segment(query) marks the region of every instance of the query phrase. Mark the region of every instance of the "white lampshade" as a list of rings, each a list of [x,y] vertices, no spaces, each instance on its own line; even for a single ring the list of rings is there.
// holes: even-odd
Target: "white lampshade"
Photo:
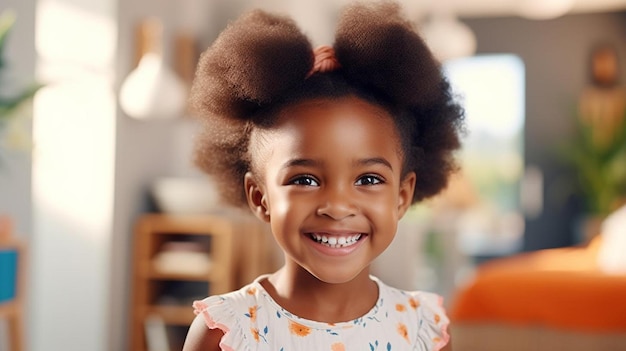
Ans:
[[[187,90],[181,79],[164,64],[161,56],[157,53],[147,52],[141,59],[136,69],[131,72],[122,84],[119,97],[122,110],[130,117],[138,119],[163,118],[172,118],[180,116],[185,112]]]
[[[441,61],[474,55],[476,48],[476,39],[474,34],[468,26],[459,21],[456,17],[449,13],[437,13],[421,28],[421,32],[427,44],[437,58]]]
[[[519,15],[525,18],[537,20],[543,20],[556,18],[566,14],[574,6],[574,0],[523,0],[518,2],[519,6]]]

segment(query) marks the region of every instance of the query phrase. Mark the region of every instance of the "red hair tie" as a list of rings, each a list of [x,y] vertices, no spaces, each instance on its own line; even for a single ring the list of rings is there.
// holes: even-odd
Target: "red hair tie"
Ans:
[[[310,72],[308,73],[307,78],[317,72],[323,73],[333,71],[341,67],[341,66],[335,55],[335,51],[332,47],[327,45],[317,47],[313,52],[314,56],[314,63],[312,68]]]

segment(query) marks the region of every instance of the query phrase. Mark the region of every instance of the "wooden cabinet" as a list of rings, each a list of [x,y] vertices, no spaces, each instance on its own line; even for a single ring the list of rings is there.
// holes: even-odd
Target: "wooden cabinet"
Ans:
[[[158,321],[161,331],[165,331],[171,350],[180,350],[189,326],[194,316],[191,304],[193,300],[234,290],[250,281],[255,277],[272,269],[272,262],[268,260],[267,227],[255,218],[242,215],[203,215],[199,216],[150,214],[139,217],[135,228],[132,283],[133,289],[131,306],[130,335],[130,350],[135,351],[149,350],[146,335],[146,328],[152,328],[150,321]],[[198,261],[187,262],[187,269],[177,269],[176,265],[183,265],[183,260],[173,259],[173,270],[164,270],[156,263],[162,256],[165,248],[172,245],[193,246],[196,259],[200,253],[211,261],[208,270],[198,270]]]

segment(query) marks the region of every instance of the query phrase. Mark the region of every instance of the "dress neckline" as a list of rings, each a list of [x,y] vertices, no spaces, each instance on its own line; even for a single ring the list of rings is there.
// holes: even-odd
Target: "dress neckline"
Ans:
[[[374,306],[362,316],[352,320],[341,322],[331,323],[312,320],[301,317],[289,311],[276,302],[273,298],[265,289],[260,282],[268,278],[271,274],[266,274],[260,276],[252,282],[253,287],[257,289],[258,293],[266,300],[273,309],[278,318],[287,318],[292,321],[310,328],[326,330],[330,332],[333,330],[351,328],[359,326],[365,327],[370,320],[377,320],[377,315],[384,302],[384,293],[385,289],[383,289],[384,284],[376,277],[370,275],[370,279],[375,282],[378,288],[378,298]]]

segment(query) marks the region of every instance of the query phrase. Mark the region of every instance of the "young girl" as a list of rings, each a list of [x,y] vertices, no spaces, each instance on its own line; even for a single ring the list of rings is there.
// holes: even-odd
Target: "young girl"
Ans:
[[[439,297],[431,293],[402,291],[388,286],[369,274],[369,265],[393,240],[399,220],[412,204],[436,194],[446,186],[448,175],[456,169],[453,153],[458,147],[462,116],[461,108],[452,100],[450,89],[431,53],[409,23],[400,16],[397,4],[382,3],[373,5],[352,5],[341,14],[334,45],[313,50],[308,40],[289,19],[254,10],[228,26],[200,59],[192,92],[192,105],[207,120],[206,132],[200,139],[197,157],[199,165],[219,182],[224,198],[236,205],[249,207],[258,218],[269,223],[274,237],[284,253],[285,265],[275,273],[262,276],[241,290],[195,302],[196,315],[183,350],[269,350],[273,351],[406,350],[440,350],[448,343],[447,320]]]

